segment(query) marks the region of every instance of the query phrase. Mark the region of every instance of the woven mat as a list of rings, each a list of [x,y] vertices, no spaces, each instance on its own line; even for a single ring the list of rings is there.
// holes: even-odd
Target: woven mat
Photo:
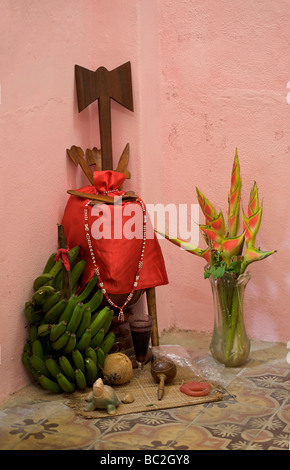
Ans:
[[[216,384],[209,382],[211,386],[211,391],[207,396],[197,397],[191,397],[179,391],[180,386],[186,382],[197,380],[202,381],[201,377],[195,377],[187,368],[177,367],[177,373],[174,381],[170,384],[165,384],[164,394],[161,400],[157,400],[157,393],[158,385],[153,379],[150,372],[150,365],[147,364],[140,375],[136,369],[134,369],[132,378],[129,383],[121,385],[114,385],[113,387],[120,401],[121,401],[125,394],[129,392],[133,394],[134,400],[130,405],[122,403],[118,406],[116,414],[110,416],[105,410],[83,411],[87,403],[87,399],[91,394],[93,389],[87,389],[83,391],[77,391],[68,396],[69,400],[67,404],[73,409],[77,415],[88,419],[104,417],[118,416],[132,413],[172,408],[205,403],[219,401],[223,400],[223,394],[221,388]]]

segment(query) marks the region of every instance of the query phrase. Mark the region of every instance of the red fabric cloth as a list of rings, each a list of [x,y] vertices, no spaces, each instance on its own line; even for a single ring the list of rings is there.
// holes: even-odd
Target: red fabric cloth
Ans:
[[[56,263],[61,258],[66,270],[69,271],[70,271],[70,264],[68,258],[69,249],[68,248],[66,249],[62,248],[58,248],[57,251],[56,258],[55,256]]]
[[[89,232],[95,257],[105,289],[110,294],[125,294],[131,291],[137,270],[143,241],[142,237],[143,229],[143,215],[139,203],[137,208],[135,201],[125,201],[120,204],[98,204],[94,206],[88,206],[88,220]],[[89,250],[86,235],[84,213],[85,205],[90,200],[75,196],[70,196],[65,209],[62,223],[64,227],[66,242],[71,247],[80,245],[80,257],[86,260],[86,266],[83,276],[83,285],[87,283],[94,274],[94,267]],[[147,235],[143,261],[143,266],[141,270],[137,289],[144,289],[169,284],[164,261],[160,246],[154,232],[147,214]],[[79,189],[79,191],[92,194],[102,193],[106,191],[109,196],[118,196],[124,194],[124,191],[107,192],[118,189],[125,179],[124,174],[108,170],[94,172],[94,186],[86,186]],[[133,219],[136,223],[133,228],[137,226],[140,237],[128,239],[124,237],[116,238],[125,232],[129,234]],[[102,228],[104,236],[114,235],[110,238],[95,238],[99,233]],[[132,208],[136,208],[135,215],[130,213]]]

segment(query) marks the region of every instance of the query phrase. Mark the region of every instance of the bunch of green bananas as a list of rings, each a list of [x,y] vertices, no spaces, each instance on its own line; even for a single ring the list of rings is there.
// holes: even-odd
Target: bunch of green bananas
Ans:
[[[62,261],[55,261],[56,252],[52,254],[48,259],[42,274],[35,279],[33,284],[34,290],[33,296],[25,305],[25,316],[29,323],[29,337],[24,347],[22,355],[22,362],[42,387],[54,393],[71,392],[91,386],[96,379],[101,376],[105,358],[115,343],[115,336],[113,332],[109,331],[113,317],[113,311],[108,307],[101,308],[103,297],[102,291],[96,289],[97,281],[95,277],[91,278],[81,293],[77,295],[77,288],[86,264],[84,260],[77,261],[79,254],[79,247],[77,246],[69,251],[70,257],[72,294],[68,300],[63,297],[61,288],[62,284]]]

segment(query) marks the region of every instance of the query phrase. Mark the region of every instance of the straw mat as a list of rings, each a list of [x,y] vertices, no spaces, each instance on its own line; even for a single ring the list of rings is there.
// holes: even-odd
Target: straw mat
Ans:
[[[171,384],[165,384],[164,393],[161,400],[157,399],[158,384],[153,380],[150,370],[150,364],[146,364],[141,374],[135,369],[134,369],[132,378],[129,383],[120,385],[112,385],[120,401],[129,391],[133,396],[135,401],[126,404],[122,403],[118,406],[116,414],[112,415],[108,414],[105,410],[83,411],[87,403],[87,399],[91,394],[93,390],[88,388],[83,391],[79,390],[69,395],[69,399],[68,406],[74,409],[76,414],[88,419],[104,417],[118,416],[133,413],[172,408],[218,401],[223,400],[223,394],[221,388],[217,385],[210,382],[211,390],[207,396],[197,397],[191,397],[179,391],[181,385],[186,382],[190,382],[196,380],[202,381],[201,377],[195,377],[192,372],[185,368],[178,366],[176,376],[174,380]]]

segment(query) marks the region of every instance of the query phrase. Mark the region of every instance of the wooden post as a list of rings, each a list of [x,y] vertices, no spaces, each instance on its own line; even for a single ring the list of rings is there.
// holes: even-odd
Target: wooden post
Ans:
[[[151,336],[152,346],[159,346],[159,342],[158,327],[157,319],[156,300],[155,287],[151,288],[148,288],[146,291],[147,300],[148,312],[154,319],[153,327],[152,328],[152,332]]]

